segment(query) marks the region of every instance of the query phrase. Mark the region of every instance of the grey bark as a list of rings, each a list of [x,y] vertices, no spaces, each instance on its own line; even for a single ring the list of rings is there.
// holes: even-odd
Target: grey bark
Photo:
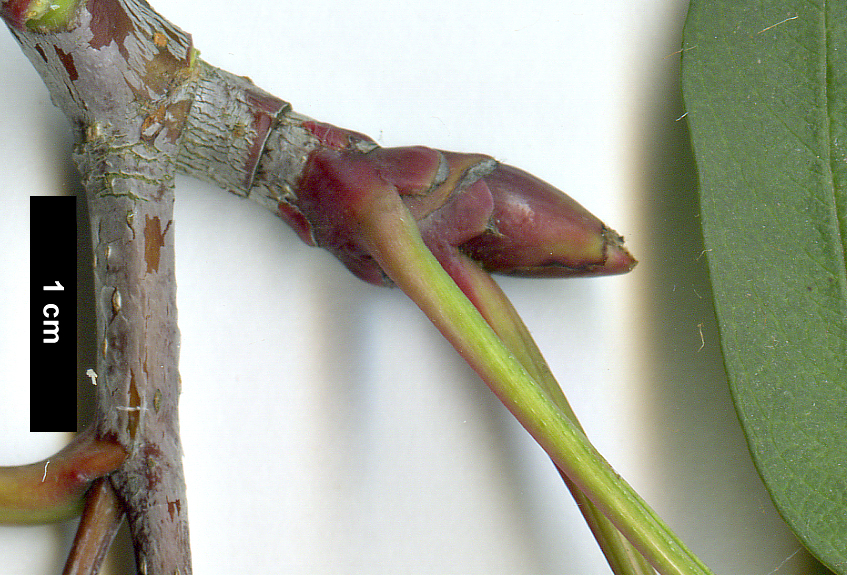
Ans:
[[[179,171],[210,183],[237,195],[251,199],[274,213],[279,213],[279,203],[295,197],[295,189],[310,153],[323,145],[315,133],[303,127],[305,122],[320,123],[293,110],[290,104],[260,89],[248,79],[219,69],[199,59],[196,65],[196,87],[193,104],[186,120],[185,133],[177,160]],[[368,139],[358,143],[362,152],[378,147]]]
[[[157,15],[146,3],[127,0],[94,0],[81,4],[72,29],[48,34],[12,27],[12,32],[48,87],[54,103],[63,110],[76,128],[79,142],[74,157],[83,176],[91,218],[97,318],[97,408],[95,422],[98,436],[115,438],[129,454],[124,464],[110,478],[127,514],[135,545],[138,573],[152,575],[191,574],[187,514],[177,411],[180,382],[177,365],[179,345],[177,324],[174,268],[173,179],[183,120],[191,101],[189,68],[193,54],[189,36]]]

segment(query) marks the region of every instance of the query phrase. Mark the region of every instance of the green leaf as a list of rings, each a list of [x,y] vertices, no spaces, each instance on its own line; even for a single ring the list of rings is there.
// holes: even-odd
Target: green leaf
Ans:
[[[844,261],[847,250],[847,0],[692,0],[684,34],[683,59],[683,88],[701,182],[702,220],[726,365],[736,405],[757,467],[782,515],[806,546],[836,573],[847,574],[847,268]]]

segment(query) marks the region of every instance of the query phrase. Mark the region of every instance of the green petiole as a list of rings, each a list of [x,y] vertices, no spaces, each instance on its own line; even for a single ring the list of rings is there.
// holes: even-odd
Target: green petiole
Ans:
[[[381,194],[358,215],[371,254],[390,277],[422,310],[569,478],[606,516],[649,561],[662,575],[704,575],[712,573],[676,536],[635,492],[611,467],[593,447],[579,428],[556,405],[506,346],[446,272],[423,242],[414,219],[396,194]]]

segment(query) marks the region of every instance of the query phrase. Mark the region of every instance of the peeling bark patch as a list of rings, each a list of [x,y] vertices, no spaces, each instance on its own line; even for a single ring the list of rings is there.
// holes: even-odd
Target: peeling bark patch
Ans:
[[[134,241],[136,238],[136,234],[134,226],[134,221],[135,215],[132,211],[128,211],[125,220],[127,225],[132,233],[132,240]]]
[[[145,131],[155,124],[160,124],[164,121],[165,115],[167,111],[168,105],[167,103],[161,105],[152,113],[146,117],[143,123],[141,128],[142,132]]]
[[[113,315],[113,319],[120,312],[122,304],[122,300],[120,292],[116,287],[111,299]]]
[[[167,231],[167,227],[162,232],[160,218],[156,216],[152,218],[146,215],[146,222],[144,231],[145,241],[145,259],[147,266],[147,274],[159,271],[160,254],[161,248],[165,246],[164,236]]]
[[[178,72],[187,66],[187,62],[180,59],[166,49],[159,49],[159,51],[154,57],[147,61],[143,75],[143,79],[147,88],[152,90],[157,93],[164,94],[175,80],[178,76]]]
[[[178,140],[186,117],[190,108],[191,100],[183,100],[178,102],[162,104],[154,111],[144,118],[141,128],[141,140],[150,144],[154,144],[157,137],[164,131],[164,135],[170,142],[175,144]]]
[[[175,518],[175,515],[179,515],[181,508],[181,504],[180,500],[171,501],[169,499],[167,502],[168,512],[172,522]]]
[[[166,117],[168,121],[168,136],[171,142],[176,144],[181,133],[192,104],[192,100],[186,99],[169,105]]]
[[[41,47],[40,44],[35,44],[34,48],[38,53],[41,57],[46,64],[48,61],[47,57],[45,53]]]
[[[152,113],[145,118],[141,127],[141,136],[145,141],[152,142],[156,135],[161,129],[167,110],[167,104],[162,104]]]
[[[163,460],[163,452],[153,443],[147,443],[144,447],[143,452],[143,456],[145,463],[145,478],[149,489],[154,490],[161,483],[163,474],[162,475],[163,468],[162,464]],[[170,501],[168,505],[170,512]]]
[[[130,372],[131,376],[129,390],[129,403],[127,413],[127,430],[132,441],[134,441],[138,430],[140,415],[140,398],[135,381],[134,374],[131,370]]]
[[[133,25],[121,4],[112,0],[89,0],[87,8],[91,15],[90,30],[94,33],[89,45],[96,50],[109,45],[115,40],[121,53],[124,57],[128,56],[124,44],[125,37],[133,31]]]
[[[74,63],[74,60],[72,55],[61,50],[58,46],[54,46],[55,51],[60,61],[67,72],[70,81],[73,82],[78,79],[78,73]]]

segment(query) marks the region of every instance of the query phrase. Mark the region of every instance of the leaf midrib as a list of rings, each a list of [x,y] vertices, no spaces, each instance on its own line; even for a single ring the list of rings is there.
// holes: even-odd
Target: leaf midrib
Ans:
[[[823,28],[821,34],[824,47],[823,53],[824,63],[824,96],[826,107],[825,121],[826,125],[826,138],[824,142],[827,161],[827,168],[831,193],[832,208],[835,220],[833,225],[840,248],[840,252],[836,249],[840,258],[839,279],[842,302],[847,302],[847,248],[847,214],[841,212],[847,202],[838,202],[839,189],[843,188],[844,182],[839,181],[837,165],[838,160],[835,153],[835,136],[833,132],[833,125],[836,115],[834,111],[836,91],[833,87],[834,81],[833,76],[835,67],[832,61],[832,52],[833,48],[830,36],[830,2],[823,0],[822,4],[823,18]]]

